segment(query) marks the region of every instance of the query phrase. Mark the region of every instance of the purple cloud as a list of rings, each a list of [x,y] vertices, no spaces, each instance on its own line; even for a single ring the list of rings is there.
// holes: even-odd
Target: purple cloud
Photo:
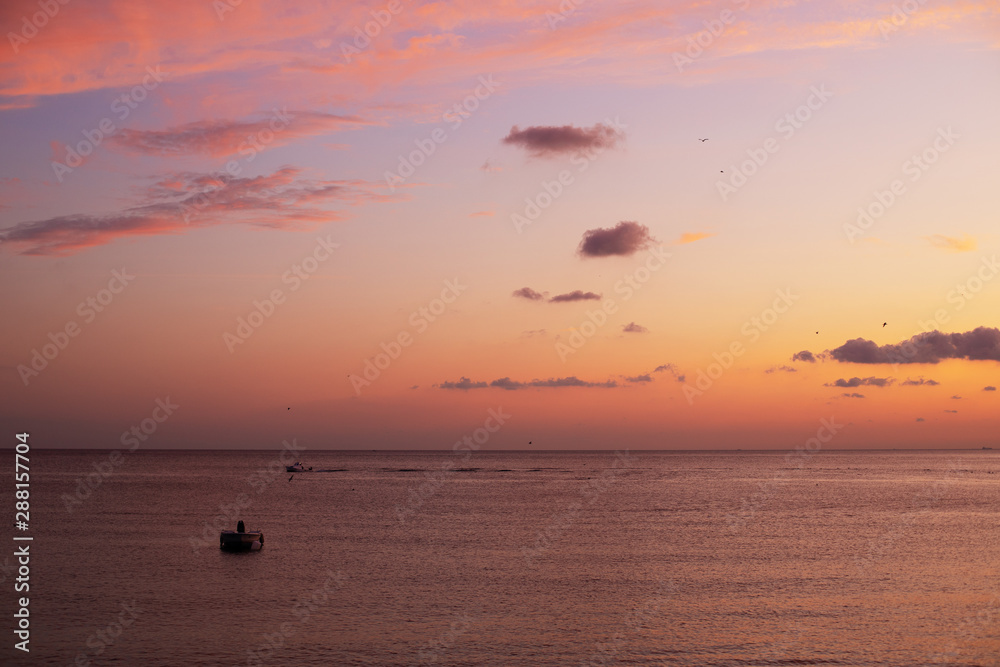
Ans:
[[[905,381],[901,383],[901,386],[919,386],[921,385],[936,386],[940,384],[939,382],[932,379],[925,380],[923,377],[920,377],[916,380],[914,380],[909,378]]]
[[[576,301],[593,300],[600,300],[602,295],[591,292],[584,292],[580,290],[576,290],[572,292],[555,296],[549,299],[550,303],[572,302]]]
[[[544,299],[544,294],[538,292],[528,287],[523,287],[523,288],[516,290],[512,293],[512,296],[519,297],[531,300],[540,300]]]
[[[816,363],[816,358],[814,354],[808,350],[804,350],[793,354],[791,361],[800,361],[812,363]]]
[[[522,129],[514,125],[502,143],[522,147],[533,157],[549,157],[570,154],[581,154],[591,150],[602,150],[615,147],[624,137],[622,133],[607,125],[600,123],[588,128],[569,126],[532,126]]]
[[[969,332],[948,334],[937,331],[920,333],[901,343],[879,346],[872,341],[860,338],[849,340],[843,345],[831,351],[831,356],[838,361],[848,363],[883,364],[926,363],[935,364],[944,359],[994,360],[1000,362],[1000,329],[981,326]]]
[[[462,376],[458,382],[444,382],[439,385],[440,388],[445,389],[457,389],[464,390],[486,388],[488,383],[484,382],[472,382],[469,378]]]
[[[647,333],[648,329],[641,325],[639,325],[634,322],[630,322],[629,324],[623,326],[623,332],[636,333]]]
[[[652,245],[657,241],[652,236],[648,227],[633,221],[621,221],[615,227],[607,228],[596,228],[585,232],[578,249],[579,254],[584,257],[627,256]]]
[[[872,377],[864,378],[854,377],[849,380],[842,379],[838,379],[833,383],[827,383],[823,386],[828,386],[846,388],[852,388],[860,386],[871,386],[884,387],[890,385],[895,381],[891,378],[880,378]]]

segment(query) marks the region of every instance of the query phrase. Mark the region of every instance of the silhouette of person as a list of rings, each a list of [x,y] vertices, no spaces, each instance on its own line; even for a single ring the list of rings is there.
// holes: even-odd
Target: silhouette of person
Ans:
[[[241,533],[245,532],[245,528],[244,521],[240,520],[237,525],[237,532]]]

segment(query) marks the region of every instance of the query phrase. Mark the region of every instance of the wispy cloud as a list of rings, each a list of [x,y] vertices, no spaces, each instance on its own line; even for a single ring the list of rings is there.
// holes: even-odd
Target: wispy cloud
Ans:
[[[683,383],[686,379],[686,375],[680,373],[676,365],[672,363],[667,363],[659,366],[654,369],[653,373],[668,372],[679,382]]]
[[[936,386],[940,384],[939,382],[932,379],[924,379],[923,377],[919,377],[919,378],[915,380],[908,378],[900,384],[903,386],[919,386],[923,385],[932,386]]]
[[[807,350],[803,350],[792,355],[791,360],[794,361],[800,361],[812,363],[816,363],[816,356],[811,352]]]
[[[854,377],[848,380],[841,378],[832,383],[827,383],[823,386],[847,388],[852,388],[860,386],[871,386],[884,387],[893,384],[894,378],[884,378],[870,377],[864,378]]]
[[[309,111],[276,111],[274,116],[253,120],[206,120],[189,123],[164,130],[144,130],[124,129],[112,137],[113,143],[128,150],[148,155],[171,156],[199,154],[215,157],[224,157],[242,152],[251,155],[266,147],[284,145],[299,137],[327,134],[334,131],[359,127],[371,123],[356,116],[345,116]]]
[[[499,378],[488,383],[484,381],[475,382],[464,376],[459,381],[451,382],[443,382],[438,386],[443,389],[455,389],[464,390],[490,388],[497,388],[512,391],[533,388],[552,388],[573,387],[596,388],[614,388],[620,386],[613,379],[602,382],[585,381],[573,376],[561,378],[537,379],[525,382],[512,380],[508,377]]]
[[[961,238],[957,238],[940,235],[934,235],[926,237],[929,242],[936,247],[947,251],[956,252],[968,252],[976,249],[977,245],[976,239],[967,234]]]
[[[630,322],[630,323],[622,327],[623,332],[632,333],[647,333],[649,330],[645,327],[634,322]]]
[[[382,185],[358,180],[347,181],[304,178],[301,169],[286,167],[268,175],[240,178],[222,174],[181,173],[162,178],[147,189],[142,202],[135,206],[104,215],[76,214],[20,223],[0,231],[0,241],[26,255],[67,255],[125,237],[184,233],[194,228],[226,224],[239,224],[300,231],[343,218],[343,214],[322,207],[334,203],[355,204],[401,198],[381,193]]]
[[[767,374],[771,374],[778,371],[785,372],[797,372],[797,369],[786,365],[778,366],[777,367],[773,366],[763,371]]]
[[[693,243],[697,241],[715,236],[717,234],[704,232],[688,232],[682,234],[678,239],[673,242],[674,245],[681,245]]]

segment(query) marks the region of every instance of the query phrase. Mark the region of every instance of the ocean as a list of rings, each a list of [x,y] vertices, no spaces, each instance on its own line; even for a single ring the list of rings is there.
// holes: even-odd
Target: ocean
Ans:
[[[10,665],[697,665],[994,665],[1000,663],[1000,451],[529,452],[157,451],[31,451],[30,528],[8,531],[34,540],[11,542],[0,564],[8,629],[21,596],[30,597],[30,654],[14,649],[18,636],[8,630],[1,660]],[[237,554],[219,551],[217,533],[241,520],[266,534],[262,551]],[[29,592],[14,593],[18,565],[14,550],[30,544]],[[292,476],[281,465],[292,457],[314,470]],[[9,527],[15,524],[12,494],[6,510]]]

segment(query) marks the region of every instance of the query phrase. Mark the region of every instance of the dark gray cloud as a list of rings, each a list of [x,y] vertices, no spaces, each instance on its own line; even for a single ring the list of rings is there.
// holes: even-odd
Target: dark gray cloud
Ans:
[[[464,390],[484,388],[488,386],[486,382],[472,382],[469,378],[462,376],[459,381],[453,382],[449,381],[441,383],[439,387],[443,389],[457,389]]]
[[[962,397],[957,395],[953,395],[952,397],[951,395],[951,399],[957,400],[961,400]]]
[[[921,385],[936,386],[940,384],[939,382],[932,379],[925,379],[922,377],[920,377],[916,380],[914,380],[909,378],[901,383],[901,386],[919,386]]]
[[[866,397],[862,394],[858,393],[844,393],[841,395],[845,397],[858,398],[864,398]]]
[[[531,300],[541,300],[545,298],[544,294],[536,291],[529,287],[523,287],[523,288],[516,290],[512,294],[512,296],[519,297]]]
[[[958,410],[955,410],[947,409],[943,411],[946,413],[954,413],[952,414],[958,413]]]
[[[925,418],[919,417],[914,421],[919,422],[923,422],[926,420],[924,419]]]
[[[459,389],[463,390],[476,389],[481,389],[489,387],[510,390],[517,390],[531,388],[585,387],[606,388],[614,388],[620,386],[613,380],[602,382],[593,382],[581,380],[574,376],[560,378],[536,379],[526,382],[512,380],[508,377],[499,378],[490,382],[474,382],[463,376],[458,382],[444,382],[437,386],[443,389]]]
[[[920,333],[901,343],[879,346],[873,341],[860,338],[851,340],[830,352],[831,356],[838,361],[849,363],[880,364],[928,363],[935,364],[944,359],[992,360],[1000,362],[1000,328],[979,327],[964,333],[946,333],[935,331]]]
[[[670,372],[678,382],[682,383],[686,380],[686,375],[680,373],[675,364],[667,363],[659,366],[654,369],[653,373],[666,372]]]
[[[648,332],[648,328],[641,325],[639,325],[634,322],[630,322],[629,324],[623,326],[623,332],[636,333],[644,333]]]
[[[791,361],[800,361],[812,363],[816,363],[816,358],[814,354],[808,350],[804,350],[793,354]]]
[[[633,383],[646,383],[654,381],[650,374],[642,374],[637,376],[625,376],[626,381]]]
[[[984,387],[983,391],[997,391],[997,388],[994,386],[988,386]]]
[[[521,129],[517,126],[513,126],[510,132],[501,142],[526,149],[531,157],[546,157],[579,154],[594,150],[602,150],[614,147],[624,138],[623,134],[607,124],[599,123],[589,128],[569,126],[532,126]]]
[[[554,296],[548,301],[551,303],[569,302],[589,300],[600,300],[602,295],[591,292],[584,292],[580,290],[576,290],[569,293]]]
[[[824,386],[847,388],[852,388],[860,386],[871,386],[884,387],[893,384],[894,378],[882,378],[872,377],[864,378],[854,377],[848,380],[844,379],[838,379],[833,383],[826,383]]]
[[[786,365],[783,365],[779,367],[771,367],[765,370],[765,374],[771,374],[778,371],[787,372],[797,372],[797,369]]]
[[[584,257],[627,256],[652,245],[657,241],[652,236],[648,227],[633,221],[621,221],[615,227],[607,228],[596,228],[585,232],[578,249],[579,254]]]

